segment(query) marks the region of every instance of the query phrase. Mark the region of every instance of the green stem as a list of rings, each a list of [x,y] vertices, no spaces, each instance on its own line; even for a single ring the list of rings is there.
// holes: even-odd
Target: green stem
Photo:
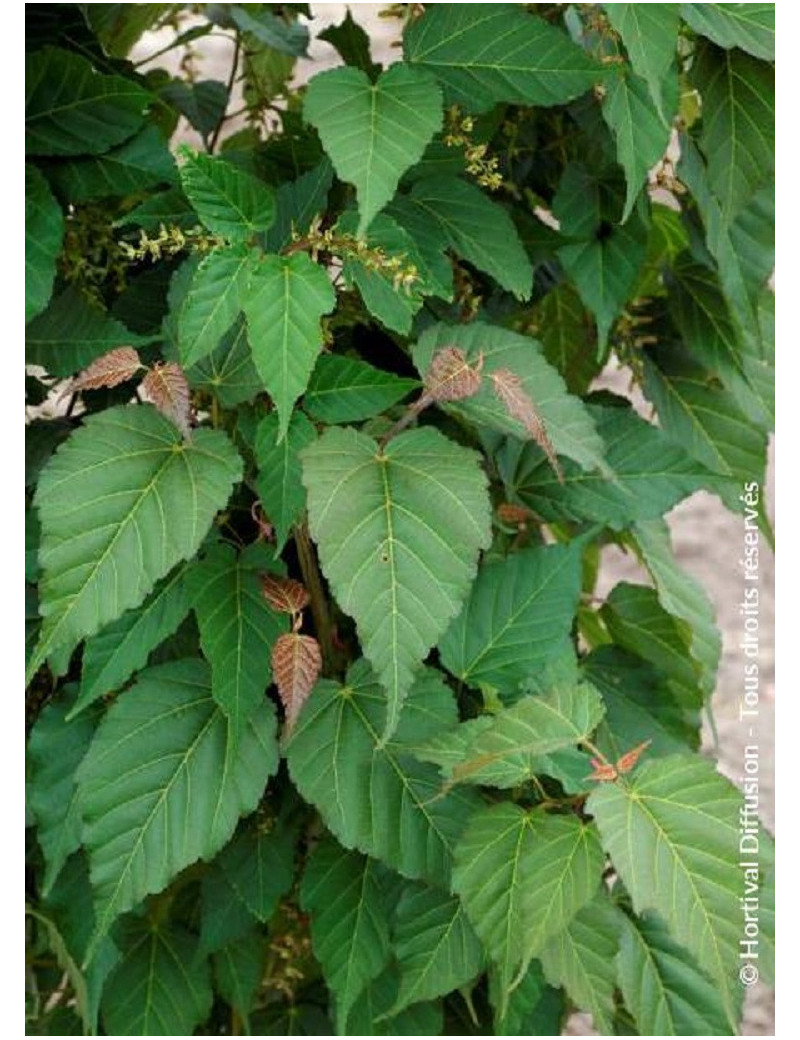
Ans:
[[[607,765],[611,764],[604,754],[590,741],[586,738],[583,738],[580,742],[595,758],[603,764]]]
[[[137,69],[176,48],[192,42],[197,39],[201,38],[200,34],[187,41],[180,36],[173,40],[169,43],[152,54],[134,63],[133,68]],[[227,39],[231,38],[223,34],[213,33],[210,25],[208,31],[203,33],[202,36],[212,35],[219,36]]]
[[[409,406],[406,412],[389,430],[380,440],[380,446],[382,450],[389,441],[407,427],[414,420],[418,417],[420,413],[434,401],[433,397],[426,393],[423,393],[420,398]]]
[[[224,111],[212,133],[208,146],[208,152],[213,152],[216,147],[221,131],[225,122],[225,114],[230,103],[231,97],[237,74],[241,48],[239,37],[237,36],[235,42],[231,69],[226,87],[227,95],[227,99]]]
[[[331,619],[314,548],[309,535],[306,522],[294,526],[294,535],[297,552],[304,583],[309,594],[311,610],[323,660],[323,675],[329,675],[333,672],[335,652],[333,644]]]

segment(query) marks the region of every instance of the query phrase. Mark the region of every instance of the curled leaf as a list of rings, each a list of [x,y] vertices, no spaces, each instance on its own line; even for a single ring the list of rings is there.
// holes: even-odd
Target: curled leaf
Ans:
[[[189,433],[190,396],[187,379],[182,369],[176,362],[158,363],[147,373],[141,385],[141,391],[144,397],[177,426],[186,437]]]
[[[497,514],[498,518],[502,523],[514,526],[526,524],[533,519],[535,519],[535,515],[531,510],[524,506],[517,505],[512,503],[503,503],[497,507]]]
[[[547,433],[544,423],[533,402],[525,390],[521,378],[509,369],[501,368],[490,374],[495,393],[506,409],[509,415],[521,423],[545,453],[560,482],[563,483],[563,474],[554,448]]]
[[[631,771],[634,767],[642,754],[650,745],[653,742],[649,739],[643,742],[621,756],[616,763],[616,768],[619,774],[625,774]]]
[[[251,516],[259,531],[259,537],[267,541],[272,541],[275,533],[274,527],[270,522],[263,510],[260,500],[257,500],[252,503],[250,512]]]
[[[475,367],[469,365],[464,351],[454,347],[444,347],[433,356],[429,370],[425,378],[425,390],[428,397],[439,402],[457,401],[474,396],[481,387],[481,372],[484,357],[480,357]]]
[[[125,346],[111,350],[95,360],[72,380],[66,392],[70,393],[80,390],[116,386],[132,378],[142,366],[138,353],[133,347]]]
[[[304,585],[300,582],[290,578],[277,577],[271,574],[263,573],[260,577],[263,595],[271,607],[278,611],[290,614],[297,614],[309,604],[309,594]]]
[[[608,762],[602,761],[593,757],[590,761],[593,768],[592,773],[586,778],[593,780],[604,782],[611,782],[617,779],[619,775],[616,766]]]
[[[274,644],[271,657],[273,676],[285,712],[287,736],[291,732],[320,672],[322,663],[320,647],[317,639],[294,632],[281,635]]]

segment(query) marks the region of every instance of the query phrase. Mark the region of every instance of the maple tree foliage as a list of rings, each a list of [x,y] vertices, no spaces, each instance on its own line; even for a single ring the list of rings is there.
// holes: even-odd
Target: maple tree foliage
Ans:
[[[774,10],[771,4],[528,4],[392,4],[384,58],[352,13],[319,34],[338,67],[316,72],[306,4],[26,5],[26,721],[27,725],[26,1032],[32,1035],[560,1035],[577,1009],[604,1035],[734,1035],[742,1024],[740,826],[753,806],[699,749],[701,720],[710,712],[722,647],[709,596],[675,559],[665,515],[695,491],[714,493],[766,544],[773,539],[762,491],[774,406]],[[771,835],[756,823],[760,866],[746,881],[759,906],[757,973],[772,981],[774,861]],[[600,560],[610,544],[638,558],[644,576],[600,594]],[[223,81],[202,78],[204,37],[227,38],[232,66]],[[624,371],[628,397],[605,390],[607,365]]]

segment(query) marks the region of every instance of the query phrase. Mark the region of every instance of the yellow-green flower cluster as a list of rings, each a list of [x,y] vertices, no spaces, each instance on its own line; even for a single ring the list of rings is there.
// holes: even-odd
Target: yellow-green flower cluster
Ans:
[[[335,228],[322,228],[320,218],[316,217],[308,230],[303,236],[293,231],[293,244],[300,248],[307,248],[315,262],[321,252],[336,257],[343,261],[355,260],[367,268],[391,279],[395,290],[402,290],[409,293],[420,279],[420,274],[416,265],[403,253],[388,253],[383,247],[368,243],[365,239],[359,238],[352,234],[339,231]]]
[[[210,233],[199,227],[184,231],[177,226],[160,224],[157,235],[152,239],[146,231],[142,230],[137,244],[120,242],[119,247],[125,257],[130,261],[149,259],[153,261],[177,255],[187,250],[205,253],[226,243],[224,237]]]
[[[475,143],[471,136],[474,130],[474,122],[471,116],[463,116],[458,106],[451,106],[447,111],[444,139],[446,146],[463,148],[467,172],[476,179],[477,183],[493,191],[502,187],[503,179],[498,170],[499,161],[497,157],[488,155],[488,147],[486,143]]]

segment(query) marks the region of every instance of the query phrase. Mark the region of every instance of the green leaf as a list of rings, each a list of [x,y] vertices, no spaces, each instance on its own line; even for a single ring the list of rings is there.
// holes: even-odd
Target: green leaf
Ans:
[[[602,695],[606,714],[598,729],[594,742],[612,762],[645,740],[651,740],[647,756],[662,756],[697,747],[699,743],[699,713],[682,705],[675,693],[669,686],[665,675],[643,659],[612,644],[604,644],[593,651],[581,661],[583,674]]]
[[[442,123],[441,92],[431,76],[399,62],[387,69],[373,85],[365,73],[354,67],[337,68],[319,74],[310,81],[304,101],[304,118],[318,130],[324,147],[341,179],[355,185],[359,210],[358,234],[362,235],[375,215],[392,199],[402,174],[420,159],[427,145]]]
[[[197,226],[197,217],[180,188],[171,189],[153,194],[115,221],[113,227],[125,227],[134,225],[148,231],[158,231],[161,224],[174,225],[184,231]]]
[[[189,83],[179,79],[173,79],[159,89],[159,96],[179,111],[200,134],[205,141],[213,132],[224,117],[228,102],[228,91],[225,83],[213,80],[206,80]]]
[[[26,903],[26,933],[29,933],[29,918],[36,922],[39,939],[42,932],[46,935],[47,945],[54,955],[57,966],[63,970],[65,978],[73,992],[77,1028],[71,1028],[72,1023],[62,1025],[50,1018],[47,1024],[51,1026],[57,1025],[65,1029],[64,1035],[83,1035],[94,1031],[89,1028],[87,1010],[87,1000],[86,983],[73,957],[56,925],[50,918]],[[43,1028],[40,1033],[47,1035],[49,1029]],[[26,985],[26,997],[30,994]],[[26,1019],[30,1017],[26,1012]],[[34,990],[36,997],[38,992]]]
[[[636,212],[623,225],[615,224],[618,217],[617,196],[605,197],[605,186],[598,183],[585,167],[571,162],[562,177],[553,205],[553,212],[561,223],[565,236],[572,240],[558,249],[558,257],[586,305],[596,316],[599,344],[603,347],[613,324],[635,288],[636,279],[647,253],[647,225]]]
[[[569,282],[563,282],[545,296],[536,306],[533,313],[535,326],[532,332],[541,341],[543,357],[560,373],[570,393],[579,395],[584,394],[602,366],[598,361],[592,321],[577,292]]]
[[[594,520],[615,528],[624,528],[633,521],[659,517],[679,501],[704,485],[707,472],[653,425],[640,418],[629,408],[592,405],[588,409],[605,444],[606,473],[585,472],[569,461],[563,462],[563,483],[559,482],[543,453],[535,444],[509,440],[497,455],[498,466],[509,495],[518,499],[546,520]]]
[[[256,480],[256,489],[266,516],[275,528],[277,538],[275,550],[276,555],[281,552],[295,523],[299,521],[305,509],[306,497],[301,478],[300,452],[316,440],[316,429],[301,411],[294,411],[285,436],[279,441],[280,431],[278,412],[271,412],[262,418],[256,432],[255,453],[258,469]]]
[[[423,671],[409,693],[395,736],[387,744],[380,739],[388,706],[386,694],[377,683],[363,659],[351,667],[345,687],[325,680],[319,682],[311,695],[288,744],[286,754],[291,777],[303,798],[318,808],[325,823],[341,843],[380,860],[407,877],[448,888],[453,847],[468,818],[479,803],[475,792],[459,789],[439,798],[441,784],[435,767],[414,760],[411,749],[438,731],[454,727],[457,720],[456,705],[439,672]]]
[[[667,676],[683,703],[698,707],[702,702],[702,693],[699,687],[699,668],[690,655],[692,629],[687,622],[668,613],[660,604],[657,591],[647,586],[621,582],[614,587],[601,610],[601,616],[614,643],[652,663]]]
[[[688,229],[681,214],[663,205],[655,205],[650,209],[651,225],[648,237],[648,252],[645,264],[637,281],[636,291],[638,296],[660,297],[665,294],[663,274],[664,269],[673,263],[680,253],[689,248],[689,236]]]
[[[524,440],[530,437],[528,430],[517,420],[511,417],[491,387],[491,374],[506,368],[517,375],[543,421],[557,453],[573,459],[586,469],[603,467],[604,446],[589,412],[581,401],[567,393],[562,377],[543,359],[539,342],[497,326],[475,322],[468,325],[453,326],[442,324],[434,325],[422,335],[413,351],[414,362],[421,373],[427,372],[434,354],[444,346],[452,345],[462,349],[473,366],[483,355],[482,384],[475,396],[445,407],[473,423],[480,424]]]
[[[68,723],[67,716],[73,699],[63,697],[50,703],[43,709],[31,731],[27,751],[31,772],[27,793],[27,800],[37,822],[37,837],[45,859],[45,867],[42,884],[42,894],[47,896],[67,859],[81,845],[81,812],[75,780],[75,773],[90,745],[97,720],[89,714]]]
[[[758,236],[760,240],[754,251],[754,243],[734,230],[740,218],[749,224],[750,216],[743,217],[744,209],[732,224],[723,214],[721,204],[712,193],[704,162],[692,139],[685,134],[680,136],[681,156],[678,174],[695,201],[705,229],[705,239],[708,250],[717,262],[719,285],[711,272],[706,272],[706,280],[714,285],[717,295],[722,292],[730,314],[723,308],[718,309],[711,323],[729,327],[754,358],[762,358],[769,353],[770,345],[763,343],[756,303],[745,282],[745,255],[751,271],[754,264],[750,263],[749,252],[762,253],[764,230]],[[754,393],[746,394],[748,402],[744,409],[750,411],[762,421],[769,422],[770,409]],[[734,386],[726,376],[726,385],[735,393],[749,387]],[[765,185],[755,193],[754,199],[759,202],[769,186]],[[752,198],[746,205],[746,209],[761,208],[754,207]],[[706,321],[700,323],[700,328],[710,323]],[[766,237],[775,235],[769,230]],[[746,367],[743,359],[741,369]]]
[[[775,255],[775,185],[771,180],[755,192],[739,212],[728,230],[728,234],[731,245],[737,255],[742,279],[750,301],[756,307],[767,291],[772,295],[769,286],[769,279],[774,269]],[[762,330],[762,345],[768,347],[768,343],[763,343],[764,337]]]
[[[304,407],[315,420],[329,424],[358,422],[384,412],[421,385],[419,381],[380,370],[358,359],[325,353],[318,358],[304,397]]]
[[[770,429],[774,429],[775,423],[775,331],[774,320],[775,296],[768,288],[762,295],[758,304],[758,314],[760,331],[764,348],[763,354],[749,352],[743,356],[744,373],[752,393],[748,398],[754,397],[758,408],[750,410],[762,414]],[[746,404],[741,395],[736,395],[740,405]],[[760,414],[758,418],[751,416],[756,422],[761,420]]]
[[[214,976],[218,992],[223,999],[242,1016],[246,1024],[263,976],[266,945],[264,938],[258,931],[253,930],[243,937],[233,940],[216,953],[213,958]]]
[[[210,1013],[213,998],[207,962],[195,958],[197,943],[192,934],[173,924],[154,928],[143,922],[131,926],[121,959],[105,986],[102,1003],[103,1021],[107,1035],[191,1035]]]
[[[648,172],[663,157],[670,139],[672,119],[679,105],[677,77],[673,77],[661,87],[662,111],[658,108],[644,79],[621,67],[606,85],[606,94],[603,101],[603,115],[616,140],[618,161],[625,171],[627,189],[622,218],[623,223],[627,220],[642,189],[646,184]]]
[[[449,784],[462,782],[504,788],[515,787],[528,781],[533,776],[547,771],[543,759],[562,749],[573,747],[590,736],[603,717],[604,709],[600,696],[588,683],[557,687],[545,696],[527,696],[491,717],[482,717],[462,724],[452,733],[433,738],[431,753],[425,745],[415,751],[422,759],[442,762],[444,749],[445,775]],[[589,770],[588,759],[580,764],[584,778]],[[450,736],[455,738],[451,751],[447,743]]]
[[[75,374],[105,353],[122,345],[138,347],[152,342],[153,337],[139,335],[132,332],[112,316],[89,303],[84,295],[77,289],[69,288],[52,300],[47,309],[26,327],[26,363],[43,366],[51,376],[61,378]]]
[[[399,991],[390,1014],[395,1015],[406,1008],[421,1001],[433,1000],[470,984],[483,970],[485,956],[480,942],[467,918],[459,899],[435,889],[409,884],[404,890],[396,909],[393,949],[400,976]]]
[[[192,568],[187,577],[188,594],[198,622],[203,653],[212,668],[212,697],[229,719],[236,734],[264,701],[265,691],[271,680],[270,656],[273,644],[281,633],[288,630],[288,619],[279,615],[268,606],[261,591],[258,573],[269,559],[269,553],[261,553],[258,545],[251,546],[238,555],[231,545],[219,544],[210,548],[203,559]]]
[[[545,977],[553,986],[562,986],[577,1007],[592,1014],[594,1028],[602,1034],[613,1035],[614,993],[617,983],[614,959],[619,948],[619,934],[625,918],[601,890],[592,902],[585,906],[574,916],[565,929],[549,940],[540,955]]]
[[[742,388],[748,389],[747,378],[744,373],[743,355],[736,327],[730,315],[719,283],[713,271],[690,260],[687,254],[680,254],[668,275],[669,294],[668,301],[669,313],[682,338],[684,344],[696,361],[718,377],[723,386],[738,398]]]
[[[25,660],[27,669],[37,643],[40,625],[38,609],[38,596],[36,586],[26,583],[25,588]]]
[[[322,966],[326,981],[336,1000],[337,1021],[344,1023],[366,985],[378,976],[390,961],[389,933],[390,907],[380,865],[361,853],[344,849],[328,836],[316,848],[309,859],[302,879],[301,902],[303,908],[311,917],[311,932],[314,954]]]
[[[116,917],[137,904],[145,895],[162,890],[178,872],[199,859],[210,859],[229,839],[240,816],[256,809],[268,777],[276,771],[278,763],[274,707],[265,700],[238,738],[210,695],[210,668],[200,659],[187,659],[150,668],[115,702],[101,723],[77,776],[84,819],[84,841],[89,853],[97,911],[96,938],[104,935]]]
[[[261,46],[254,42],[252,37],[245,37],[242,71],[243,86],[242,93],[245,104],[259,111],[263,106],[287,95],[296,64],[295,59],[268,46]],[[293,174],[298,172],[297,154],[295,150],[296,137],[292,134],[290,139],[285,142],[287,167]],[[240,131],[245,137],[244,151],[252,149],[259,138],[258,130],[254,127]],[[319,148],[317,139],[308,139],[302,143],[314,158],[319,158]],[[234,150],[236,139],[235,134],[221,145],[224,150]],[[299,113],[292,112],[288,117],[299,124]],[[249,156],[246,161],[253,162]]]
[[[223,408],[233,408],[242,403],[253,399],[263,391],[262,382],[253,363],[244,319],[240,318],[222,338],[216,348],[186,372],[187,379],[192,387],[214,394]]]
[[[308,27],[296,20],[287,22],[270,11],[264,10],[253,13],[242,6],[232,5],[230,9],[230,16],[239,29],[250,34],[261,43],[283,54],[295,57],[305,55],[309,39]]]
[[[319,548],[322,568],[342,609],[356,620],[362,649],[388,693],[384,740],[396,730],[402,704],[420,664],[460,607],[476,572],[478,552],[490,543],[489,505],[485,479],[474,453],[450,441],[432,427],[399,434],[382,448],[371,438],[350,428],[330,428],[303,453],[303,480],[307,490],[311,532]]]
[[[63,214],[45,179],[35,166],[26,163],[25,170],[25,317],[26,323],[43,311],[50,299],[56,271],[56,261],[61,250],[64,226]]]
[[[407,232],[414,244],[415,262],[419,261],[427,274],[426,282],[435,288],[435,294],[445,300],[451,301],[453,297],[454,268],[449,252],[450,240],[446,231],[439,223],[431,220],[428,211],[415,203],[411,194],[397,196],[384,212],[397,224]]]
[[[742,874],[738,864],[740,794],[715,771],[714,763],[695,755],[676,755],[643,763],[629,779],[599,786],[591,795],[587,807],[595,817],[605,847],[632,898],[636,914],[652,909],[662,916],[673,938],[689,950],[718,987],[732,1032],[736,1027],[741,989],[738,973],[742,918],[739,900],[742,893]]]
[[[676,54],[679,23],[678,8],[673,4],[651,3],[609,3],[603,5],[607,16],[614,29],[621,37],[634,71],[646,81],[652,98],[659,110],[665,115],[662,99],[663,86]]]
[[[158,127],[148,125],[133,137],[102,155],[68,160],[48,165],[47,172],[51,183],[61,197],[72,203],[103,197],[118,197],[136,193],[155,185],[175,183],[176,177],[175,162]]]
[[[241,311],[249,282],[253,263],[251,253],[241,245],[213,251],[200,262],[188,291],[180,307],[178,315],[178,339],[181,362],[184,368],[189,368],[217,348],[223,336],[228,332]]]
[[[509,995],[504,992],[501,979],[497,970],[491,967],[489,971],[489,996],[494,1009],[494,1035],[525,1036],[557,1036],[561,1034],[564,1018],[564,1003],[562,991],[551,988],[546,983],[539,960],[533,960],[517,986]]]
[[[285,437],[295,402],[305,390],[323,341],[320,319],[336,306],[336,296],[326,270],[315,262],[303,251],[289,256],[267,256],[253,269],[250,284],[243,303],[254,364],[274,402],[279,416],[279,442]]]
[[[180,563],[171,574],[156,586],[142,605],[126,613],[86,641],[82,661],[82,674],[80,694],[71,712],[71,716],[76,715],[95,700],[121,687],[132,675],[146,664],[150,653],[175,631],[190,610],[186,579],[187,565]]]
[[[25,429],[25,485],[28,489],[37,482],[42,468],[48,461],[57,447],[73,431],[69,420],[60,418],[51,420],[38,419],[26,424]],[[37,553],[40,536],[37,534]],[[32,515],[36,516],[35,510],[31,510]],[[38,530],[38,518],[35,522]]]
[[[97,1035],[100,999],[107,977],[119,959],[119,951],[114,941],[108,936],[99,944],[91,962],[83,966],[85,955],[94,929],[95,915],[87,861],[84,853],[78,853],[67,860],[47,898],[47,912],[52,915],[69,958],[73,961],[76,1004],[84,1020],[84,1030]]]
[[[633,1015],[641,1035],[655,1036],[730,1035],[730,1026],[719,990],[684,948],[674,941],[658,915],[647,913],[634,919],[625,916],[617,962],[619,984],[626,1006]]]
[[[115,57],[125,57],[147,29],[151,28],[163,16],[171,11],[171,4],[132,4],[122,3],[114,4],[92,3],[79,5],[84,12],[88,23],[97,36],[106,52]]]
[[[222,949],[229,943],[234,942],[250,933],[257,924],[257,919],[241,900],[216,859],[202,880],[200,888],[200,940],[198,956],[206,956]]]
[[[54,649],[74,644],[143,602],[153,586],[181,560],[195,555],[218,510],[225,506],[232,487],[241,475],[241,461],[229,440],[221,431],[196,430],[191,442],[184,442],[176,425],[149,405],[112,408],[88,417],[51,460],[41,475],[34,502],[38,506],[42,532],[40,553],[42,634],[29,670],[31,675]]]
[[[539,955],[549,939],[567,926],[575,913],[591,899],[599,887],[604,859],[596,833],[573,816],[549,816],[541,812],[527,812],[513,803],[505,802],[483,808],[474,814],[457,847],[453,884],[463,903],[467,914],[499,972],[503,998],[521,981],[532,958]]]
[[[767,61],[775,61],[775,5],[771,3],[759,4],[737,3],[704,3],[700,4],[680,4],[680,16],[698,33],[707,37],[719,46],[727,49],[738,48]]]
[[[381,66],[373,62],[371,58],[369,37],[361,25],[354,20],[348,6],[344,19],[337,25],[330,25],[323,31],[317,34],[317,38],[330,43],[337,51],[346,65],[353,66],[362,70],[374,81],[380,71]]]
[[[26,134],[25,151],[31,155],[66,155],[99,154],[131,137],[143,125],[146,109],[153,96],[133,80],[119,76],[99,74],[86,59],[74,53],[54,47],[46,47],[33,53],[26,54]]]
[[[660,424],[666,434],[706,467],[710,472],[729,479],[719,482],[720,494],[726,502],[734,503],[737,508],[742,485],[753,479],[763,480],[766,464],[767,437],[740,408],[731,393],[715,384],[707,371],[692,361],[687,355],[671,349],[647,355],[644,360],[644,391],[657,408]],[[710,485],[717,488],[716,481]]]
[[[367,237],[368,248],[383,251],[386,267],[374,267],[368,254],[363,262],[356,257],[344,258],[343,272],[347,285],[357,287],[368,312],[388,328],[405,335],[410,332],[414,316],[421,306],[424,294],[432,294],[425,275],[425,263],[409,233],[392,218],[381,212],[371,223]],[[350,210],[341,217],[337,228],[344,233],[354,233],[356,215]],[[416,272],[414,281],[410,284],[402,280],[405,272]],[[396,267],[388,267],[389,263],[395,263]]]
[[[570,634],[580,592],[582,542],[573,542],[569,545],[533,548],[514,553],[504,560],[488,562],[481,568],[461,612],[448,628],[438,645],[443,664],[457,677],[471,685],[486,683],[505,688],[523,681],[533,674],[552,656],[554,648]]]
[[[181,153],[184,161],[180,168],[180,177],[183,190],[203,223],[213,232],[234,241],[247,241],[256,233],[266,231],[273,223],[275,216],[275,198],[270,188],[252,175],[219,158],[201,153],[192,153],[185,147]]]
[[[723,222],[731,222],[758,188],[772,180],[775,168],[775,134],[774,71],[771,66],[738,50],[723,51],[704,43],[698,49],[692,69],[692,83],[700,90],[704,113],[700,143],[707,160],[709,185],[720,204]]]
[[[281,1001],[276,1002],[257,1012],[252,1017],[251,1024],[253,1035],[262,1036],[273,1035],[283,1037],[296,1035],[303,1036],[334,1036],[333,1027],[324,1009],[317,1003],[301,1001],[290,1003]]]
[[[415,240],[423,256],[436,252],[429,239],[435,234],[439,253],[448,248],[490,276],[519,299],[529,299],[532,289],[533,270],[511,219],[504,208],[492,200],[474,184],[449,175],[417,181],[409,194],[395,200],[388,212]],[[441,276],[441,280],[448,286],[453,279],[451,274]],[[427,261],[435,271],[435,259]]]
[[[236,894],[249,911],[261,922],[268,922],[275,912],[280,900],[292,886],[294,875],[294,864],[297,828],[283,819],[279,819],[268,829],[260,825],[258,820],[241,830],[226,847],[216,861]]]
[[[424,1002],[413,1005],[393,1016],[391,1011],[398,991],[399,979],[395,968],[390,968],[365,988],[352,1010],[342,1034],[354,1036],[400,1036],[404,1035],[437,1036],[442,1034],[443,1018],[441,1005],[436,1002]]]
[[[639,522],[633,526],[632,534],[640,556],[651,575],[662,607],[669,613],[684,620],[691,628],[691,653],[700,670],[700,684],[708,697],[715,690],[717,669],[721,653],[721,636],[715,624],[715,608],[703,586],[679,566],[671,548],[669,529],[662,519]]]
[[[409,23],[404,34],[404,54],[407,61],[433,71],[445,89],[447,103],[457,103],[472,112],[486,111],[499,101],[538,106],[563,104],[588,90],[605,75],[603,68],[595,63],[560,30],[510,4],[435,5],[425,11],[424,16]]]
[[[33,509],[26,506],[25,517],[25,582],[35,584],[38,579],[38,553],[40,532],[37,512]]]
[[[333,181],[333,170],[329,158],[325,157],[319,164],[293,181],[287,181],[279,185],[275,193],[276,217],[266,236],[265,245],[268,252],[277,253],[286,247],[291,241],[293,231],[302,236],[308,230],[313,218],[325,211],[329,192]]]

